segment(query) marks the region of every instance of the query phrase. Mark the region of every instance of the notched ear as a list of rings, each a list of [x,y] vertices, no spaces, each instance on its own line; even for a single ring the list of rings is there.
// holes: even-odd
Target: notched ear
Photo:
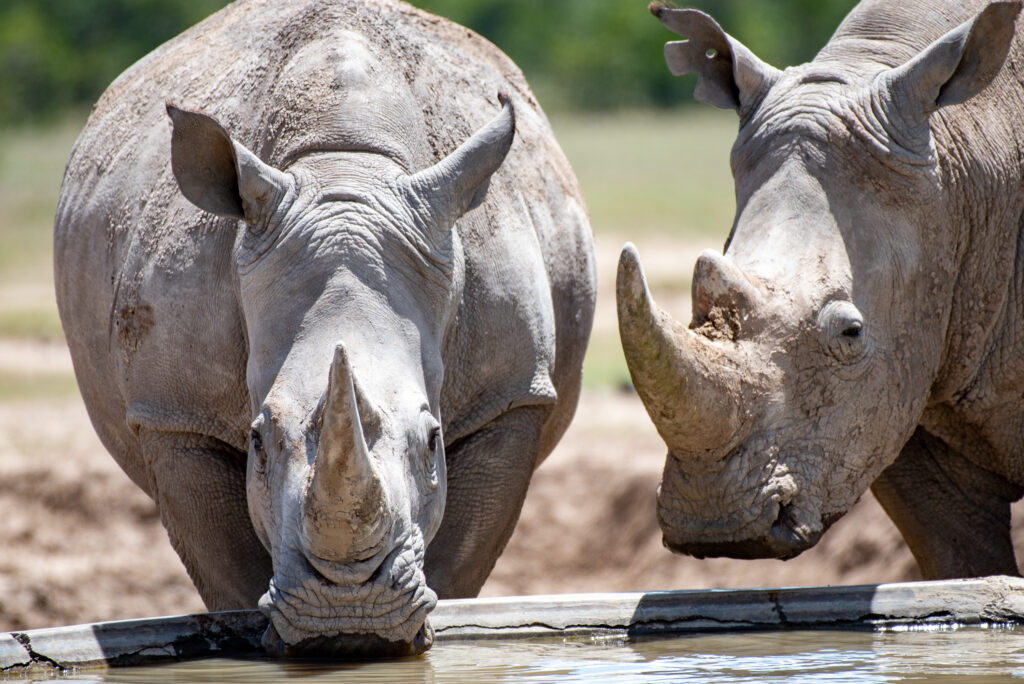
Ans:
[[[173,124],[171,147],[171,165],[174,176],[184,196],[201,209],[226,217],[243,218],[254,229],[262,225],[286,190],[289,182],[287,175],[265,164],[245,147],[233,139],[217,121],[208,115],[181,109],[169,103],[165,106]]]
[[[506,93],[499,93],[498,98],[502,105],[501,112],[464,142],[454,151],[434,165],[408,177],[408,186],[419,204],[425,206],[437,223],[444,223],[447,230],[461,215],[482,203],[485,198],[491,176],[501,166],[513,142],[515,130],[515,113],[512,101]]]
[[[937,108],[964,102],[978,94],[996,77],[1006,59],[1015,33],[1015,22],[1021,10],[1021,0],[1007,2],[994,2],[985,7],[978,15],[942,36],[905,64],[895,68],[883,75],[882,84],[891,90],[890,100],[898,107],[903,118],[926,117]]]
[[[659,2],[652,2],[648,9],[669,29],[687,40],[666,43],[664,52],[666,62],[672,74],[678,76],[694,73],[699,76],[694,95],[700,101],[725,109],[740,109],[752,106],[779,77],[780,71],[763,62],[741,43],[730,36],[708,15],[696,10],[670,8]]]

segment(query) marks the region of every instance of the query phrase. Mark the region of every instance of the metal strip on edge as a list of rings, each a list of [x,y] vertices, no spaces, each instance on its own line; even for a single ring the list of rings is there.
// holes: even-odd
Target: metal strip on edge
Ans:
[[[430,618],[438,642],[592,634],[655,634],[790,629],[850,629],[922,624],[1024,624],[1024,578],[991,577],[979,579],[850,586],[737,590],[693,590],[634,593],[576,594],[440,601]],[[0,674],[17,675],[39,669],[63,669],[151,664],[219,656],[257,656],[261,635],[268,622],[258,611],[250,610],[110,622],[0,634]]]

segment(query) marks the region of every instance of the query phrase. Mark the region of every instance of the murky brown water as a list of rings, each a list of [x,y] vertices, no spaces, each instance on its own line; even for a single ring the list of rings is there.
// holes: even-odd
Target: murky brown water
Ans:
[[[347,682],[369,683],[402,681],[449,682],[453,683],[509,681],[522,682],[727,682],[866,683],[914,680],[967,683],[1024,682],[1024,629],[992,628],[966,628],[944,631],[859,632],[798,631],[678,637],[670,639],[581,638],[525,641],[490,641],[438,644],[423,657],[388,662],[353,665],[321,665],[254,661],[206,660],[159,667],[145,667],[67,675],[72,681],[150,683],[274,682],[331,684]]]

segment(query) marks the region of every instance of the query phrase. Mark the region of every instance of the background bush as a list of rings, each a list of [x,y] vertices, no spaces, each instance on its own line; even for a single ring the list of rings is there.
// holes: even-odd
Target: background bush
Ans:
[[[662,60],[661,45],[673,37],[646,10],[647,0],[412,0],[414,4],[473,28],[503,49],[522,68],[546,108],[597,110],[673,105],[689,99],[692,89],[669,76]],[[226,4],[223,0],[0,0],[0,125],[52,118],[70,108],[88,106],[122,70],[163,42]],[[809,60],[826,40],[854,2],[850,0],[698,0],[687,4],[709,11],[729,31],[767,61],[780,67]]]

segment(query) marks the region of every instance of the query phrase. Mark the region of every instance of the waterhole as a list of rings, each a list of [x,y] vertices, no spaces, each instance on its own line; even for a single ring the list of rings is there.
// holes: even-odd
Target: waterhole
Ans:
[[[324,664],[243,660],[211,659],[153,667],[126,668],[61,676],[62,680],[95,682],[258,683],[274,682],[331,684],[353,682],[370,683],[403,681],[430,682],[657,682],[749,682],[866,683],[914,680],[961,682],[1024,682],[1024,630],[1018,627],[971,627],[894,631],[795,631],[738,633],[653,639],[605,637],[440,643],[422,657],[358,664]]]

